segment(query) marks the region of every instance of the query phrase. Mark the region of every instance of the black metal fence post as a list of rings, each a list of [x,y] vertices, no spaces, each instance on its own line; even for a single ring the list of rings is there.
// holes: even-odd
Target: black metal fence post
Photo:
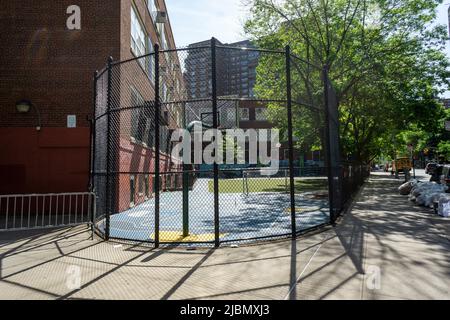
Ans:
[[[95,142],[96,136],[96,129],[95,131],[96,124],[96,120],[97,98],[97,91],[98,71],[95,71],[93,81],[94,79],[94,83],[93,90],[94,88],[93,103],[93,107],[92,118],[87,117],[90,124],[90,142],[89,173],[90,174],[89,179],[89,192],[93,192],[94,171],[95,163],[96,146]]]
[[[326,147],[327,171],[328,179],[329,199],[330,221],[332,224],[335,222],[334,207],[334,201],[333,194],[334,196],[333,187],[333,181],[331,153],[330,142],[330,127],[329,104],[329,96],[328,69],[328,65],[324,65],[322,73],[323,78],[324,94],[324,101],[325,123],[325,141]]]
[[[297,234],[296,221],[296,214],[295,191],[295,184],[294,161],[294,151],[293,134],[292,111],[292,98],[291,75],[291,51],[290,46],[286,46],[285,50],[286,52],[286,78],[287,100],[287,108],[288,130],[289,157],[290,183],[290,194],[291,212],[291,216],[292,238],[296,239]]]
[[[160,60],[159,62],[160,51],[159,44],[155,44],[154,47],[155,52],[154,56],[155,60],[155,182],[154,186],[155,190],[155,242],[155,248],[158,248],[160,245],[160,118],[161,114],[160,105],[161,107],[160,98]]]
[[[211,72],[212,80],[211,78],[212,86],[212,101],[213,123],[213,127],[216,131],[218,127],[217,89],[216,48],[216,39],[212,37],[211,42]],[[220,246],[220,238],[219,215],[219,169],[217,161],[214,161],[214,167],[213,165],[214,175],[214,219],[215,241],[215,246],[216,248]]]
[[[183,209],[182,207],[183,213],[182,221],[183,227],[183,237],[188,237],[190,232],[189,229],[189,191],[190,193],[189,186],[189,181],[190,177],[189,172],[189,165],[183,159],[182,170],[182,195]],[[186,103],[183,106],[183,129],[187,130],[187,124]]]
[[[105,228],[105,240],[109,242],[110,236],[110,218],[112,209],[111,206],[111,176],[110,178],[111,170],[111,146],[112,142],[111,137],[111,116],[112,94],[112,66],[113,58],[109,56],[108,63],[108,77],[107,100],[107,142],[106,165],[106,205]]]
[[[91,194],[95,193],[94,192],[94,178],[95,164],[95,147],[96,133],[95,126],[96,128],[97,100],[97,83],[98,71],[94,71],[94,96],[92,118],[88,117],[89,125],[89,140],[90,144],[89,149],[89,185],[88,189]],[[92,201],[90,208],[88,204],[88,209],[90,209],[90,217],[91,237],[94,241],[94,234],[95,220],[94,211],[93,207],[97,197],[92,198],[90,195],[89,197],[90,201]]]
[[[96,125],[97,103],[97,94],[98,86],[97,88],[98,75],[98,71],[95,71],[94,76],[94,93],[93,98],[94,96],[93,107],[93,116],[90,122],[90,171],[90,175],[89,190],[93,195],[95,191],[95,187],[94,185],[95,181],[95,177],[96,149]],[[91,225],[92,241],[94,237],[95,219],[95,212],[93,208],[95,207],[96,195],[92,199],[90,218]]]

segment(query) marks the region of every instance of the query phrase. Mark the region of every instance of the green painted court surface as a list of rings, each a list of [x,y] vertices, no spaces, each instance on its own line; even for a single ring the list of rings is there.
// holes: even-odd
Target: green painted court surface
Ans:
[[[247,181],[249,193],[274,192],[289,192],[289,179],[283,178],[248,178]],[[295,191],[299,193],[304,192],[323,190],[327,190],[327,182],[326,178],[316,179],[295,178]],[[240,178],[238,179],[219,180],[219,192],[223,194],[234,194],[243,193],[246,186],[244,188],[244,179]],[[210,180],[208,183],[208,189],[210,193],[214,193],[214,181]]]

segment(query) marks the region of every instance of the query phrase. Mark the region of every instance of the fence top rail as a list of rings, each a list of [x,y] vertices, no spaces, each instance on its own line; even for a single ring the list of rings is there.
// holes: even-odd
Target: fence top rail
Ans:
[[[278,54],[286,54],[286,50],[276,49],[269,49],[259,48],[245,47],[222,45],[217,45],[214,47],[221,49],[239,50],[241,51],[256,52]],[[162,54],[167,53],[181,52],[184,51],[211,49],[211,45],[207,45],[177,48],[171,49],[162,50],[158,50],[158,53]],[[131,58],[123,60],[113,61],[111,64],[112,67],[123,64],[129,62],[138,60],[150,57],[155,55],[156,51],[153,51],[146,54],[139,56],[135,56]],[[291,53],[291,57],[296,59],[313,67],[321,71],[323,68],[313,63],[307,61]],[[99,72],[99,77],[105,72],[107,71],[107,66]]]
[[[248,97],[218,97],[217,100],[220,101],[243,101],[260,102],[262,103],[267,102],[282,103],[286,103],[289,101],[285,99],[263,99]]]
[[[111,64],[112,68],[113,67],[126,63],[138,60],[152,56],[156,55],[155,54],[155,52],[151,52],[144,55],[138,56],[136,56],[132,58],[124,60],[113,61]],[[159,52],[161,52],[160,50]]]
[[[211,47],[211,45],[204,45],[200,46],[184,47],[171,49],[161,50],[158,52],[162,53],[169,53],[185,51],[195,50],[199,50],[210,49]]]
[[[258,52],[270,53],[279,54],[285,54],[286,52],[285,50],[267,49],[260,48],[242,47],[234,46],[220,45],[216,45],[216,48],[224,49],[237,50],[245,51]]]
[[[78,196],[82,195],[89,196],[95,196],[95,193],[91,192],[78,192],[76,193],[53,193],[39,194],[33,193],[35,194],[20,194],[4,195],[0,195],[0,198],[18,198],[25,197],[23,198],[32,197],[40,197],[59,196],[74,196],[78,195]]]
[[[210,45],[206,45],[204,46],[185,47],[179,48],[162,50],[158,50],[158,53],[162,54],[167,53],[179,52],[193,50],[197,50],[208,49],[212,47]],[[153,51],[146,54],[140,56],[136,56],[132,58],[124,60],[114,61],[113,61],[111,65],[114,66],[120,65],[125,63],[134,61],[150,57],[155,55],[156,51]]]
[[[241,171],[250,172],[256,172],[273,171],[274,169],[267,167],[262,167],[260,168],[220,168],[219,171],[222,172],[243,172]],[[204,169],[202,170],[190,170],[182,171],[176,170],[172,171],[162,172],[159,174],[160,176],[186,173],[189,174],[198,174],[213,173],[213,169]],[[155,175],[155,172],[151,171],[113,171],[109,173],[112,174],[138,175]],[[323,166],[304,166],[302,167],[294,166],[294,170],[301,170],[308,169],[315,170],[326,169],[329,167]],[[106,171],[93,171],[92,173],[95,175],[107,175]],[[278,172],[290,171],[290,168],[288,167],[279,167]]]

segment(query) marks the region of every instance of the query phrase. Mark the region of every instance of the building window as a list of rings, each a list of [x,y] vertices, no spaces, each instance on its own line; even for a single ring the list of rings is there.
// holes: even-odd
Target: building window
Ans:
[[[145,132],[147,121],[145,117],[144,110],[145,101],[141,94],[133,87],[131,87],[131,107],[135,107],[131,111],[131,137],[134,138],[135,142],[143,142],[143,137]]]
[[[150,194],[149,181],[149,175],[145,175],[144,179],[145,193],[146,198],[150,198]]]
[[[136,183],[135,179],[136,180],[134,175],[131,175],[130,178],[130,207],[132,207],[135,205],[135,201]]]
[[[161,45],[163,50],[168,50],[168,45],[165,32],[165,25],[163,24],[158,24],[158,32],[160,36]]]
[[[149,57],[148,55],[147,69],[148,67],[147,73],[148,71],[148,76],[150,80],[154,85],[155,81],[155,55],[151,55]],[[147,44],[148,52],[146,53],[154,53],[154,47],[150,37],[148,37],[147,40]]]
[[[266,109],[264,108],[256,108],[255,111],[255,117],[257,121],[263,121],[267,120],[266,111]]]
[[[139,175],[138,186],[139,197],[140,195],[141,197],[144,193],[144,177],[143,175]]]
[[[249,109],[247,108],[241,108],[240,111],[240,120],[243,121],[249,121],[250,117],[249,113]]]
[[[169,130],[167,126],[162,126],[160,129],[160,152],[164,153],[167,155],[169,154],[170,142],[170,137]]]
[[[157,6],[155,2],[157,2],[154,0],[148,0],[147,3],[147,7],[149,11],[151,17],[154,22],[155,22],[156,14],[158,10]]]
[[[134,7],[132,5],[131,10],[131,49],[133,54],[138,57],[145,55],[146,51],[146,36],[142,25],[139,19]],[[139,62],[144,69],[145,67],[145,63],[144,59],[139,59]]]
[[[167,86],[164,82],[162,85],[162,97],[164,102],[167,102],[168,100],[168,91]]]

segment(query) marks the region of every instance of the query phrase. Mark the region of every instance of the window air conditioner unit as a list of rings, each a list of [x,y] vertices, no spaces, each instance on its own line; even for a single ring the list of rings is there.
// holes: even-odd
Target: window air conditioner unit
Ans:
[[[157,11],[156,14],[156,19],[155,19],[157,24],[164,24],[169,21],[168,20],[167,13],[163,11]]]

